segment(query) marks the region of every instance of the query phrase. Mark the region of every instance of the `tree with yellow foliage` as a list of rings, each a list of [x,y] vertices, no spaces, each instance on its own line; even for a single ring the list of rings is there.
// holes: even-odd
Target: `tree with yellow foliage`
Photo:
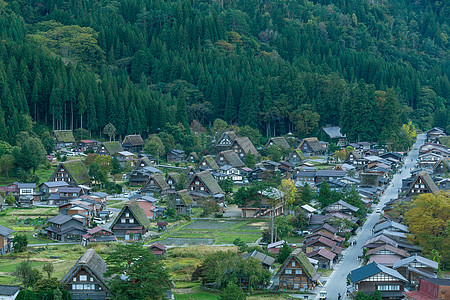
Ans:
[[[290,207],[293,203],[294,203],[297,190],[295,184],[295,182],[291,179],[283,179],[278,189],[282,194],[283,202],[283,209],[285,213],[286,211],[286,206]]]

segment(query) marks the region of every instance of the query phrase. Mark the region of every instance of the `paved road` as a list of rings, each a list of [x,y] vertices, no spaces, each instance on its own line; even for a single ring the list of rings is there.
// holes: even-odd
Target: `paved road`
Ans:
[[[342,296],[344,300],[346,292],[346,278],[349,273],[360,266],[360,261],[358,261],[358,256],[362,254],[362,247],[367,240],[372,234],[372,230],[377,221],[379,220],[380,214],[372,213],[368,217],[366,222],[354,240],[358,243],[356,245],[350,247],[344,251],[344,256],[334,270],[325,285],[325,289],[329,300],[337,300],[339,292]],[[397,197],[398,193],[398,189],[400,189],[402,184],[402,179],[406,178],[410,176],[410,168],[413,168],[416,164],[416,159],[418,158],[419,146],[423,144],[425,139],[425,133],[417,136],[416,142],[405,161],[404,166],[401,171],[395,174],[390,184],[381,198],[377,208],[383,208],[385,203],[392,199]],[[322,290],[322,287],[316,291]]]

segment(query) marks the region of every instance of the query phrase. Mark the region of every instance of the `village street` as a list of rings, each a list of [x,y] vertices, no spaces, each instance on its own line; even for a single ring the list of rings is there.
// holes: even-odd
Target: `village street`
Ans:
[[[317,294],[324,289],[327,291],[327,299],[335,300],[338,299],[338,294],[341,294],[343,300],[346,298],[346,278],[350,271],[359,267],[360,263],[358,256],[362,255],[362,247],[367,240],[372,234],[372,230],[374,226],[379,219],[380,215],[379,213],[371,213],[368,217],[366,222],[355,237],[350,241],[356,241],[357,244],[346,249],[343,254],[344,256],[336,266],[329,278],[325,279],[325,288],[317,287],[315,291]],[[414,167],[418,158],[419,146],[423,144],[425,139],[425,134],[419,134],[411,151],[405,160],[403,168],[399,172],[394,175],[392,180],[385,192],[381,198],[377,208],[383,208],[385,203],[392,199],[397,197],[399,188],[401,188],[402,180],[410,176],[410,169]]]

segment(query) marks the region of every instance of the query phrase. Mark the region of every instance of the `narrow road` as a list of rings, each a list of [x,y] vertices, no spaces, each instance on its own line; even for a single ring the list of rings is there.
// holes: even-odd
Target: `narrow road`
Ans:
[[[354,239],[358,243],[355,245],[350,247],[344,251],[344,256],[337,265],[325,284],[325,289],[327,292],[327,299],[334,300],[338,299],[339,292],[345,300],[346,292],[346,279],[349,272],[361,266],[357,256],[362,255],[362,247],[367,240],[372,234],[372,230],[377,221],[379,220],[380,214],[375,213],[371,213],[367,218],[366,222]],[[416,165],[416,159],[418,158],[419,146],[423,144],[425,140],[425,134],[420,134],[418,137],[409,154],[405,159],[403,168],[393,176],[392,180],[388,187],[385,191],[384,195],[380,198],[380,202],[377,206],[377,208],[383,208],[386,202],[398,196],[398,190],[401,188],[402,180],[410,176],[410,169]],[[318,289],[317,292],[321,290],[322,289]]]

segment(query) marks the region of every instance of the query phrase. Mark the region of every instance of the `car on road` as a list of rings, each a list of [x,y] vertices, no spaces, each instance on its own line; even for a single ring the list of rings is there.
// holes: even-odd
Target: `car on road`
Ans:
[[[99,224],[102,225],[106,224],[106,221],[100,218],[95,218],[97,217],[93,218],[93,223]]]
[[[381,213],[381,208],[376,208],[376,212],[375,210],[376,213]]]
[[[327,298],[327,292],[325,291],[320,291],[319,294],[319,299],[322,300],[326,300]]]

